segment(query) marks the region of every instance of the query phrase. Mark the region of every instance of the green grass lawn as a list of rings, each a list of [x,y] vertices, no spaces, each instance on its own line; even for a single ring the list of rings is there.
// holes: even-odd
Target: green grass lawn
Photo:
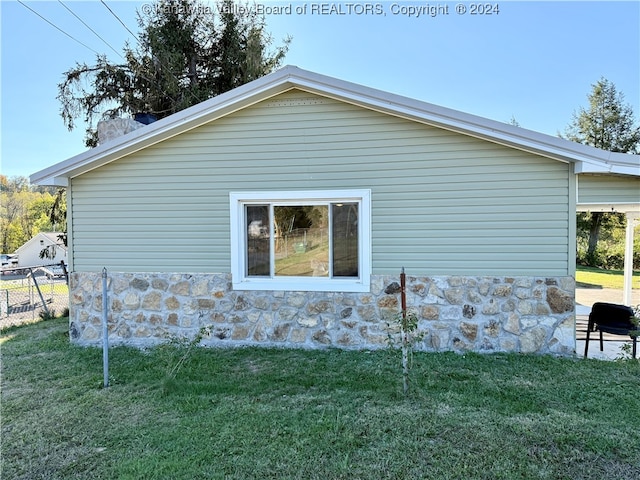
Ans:
[[[288,478],[311,479],[414,479],[423,478],[454,479],[621,479],[640,478],[640,430],[637,425],[640,408],[640,362],[632,361],[609,362],[511,354],[461,355],[453,353],[415,354],[410,396],[403,398],[399,354],[392,352],[312,351],[250,348],[224,350],[195,348],[173,380],[168,373],[184,354],[185,349],[157,348],[144,351],[120,347],[110,349],[110,388],[102,389],[102,351],[98,348],[82,348],[69,345],[66,318],[6,330],[2,334],[2,479],[250,479]]]
[[[36,287],[32,284],[25,284],[25,282],[15,281],[4,281],[0,283],[0,294],[4,294],[8,290],[10,294],[15,293],[20,293],[37,292]],[[43,283],[42,280],[39,284],[39,288],[43,294],[69,294],[69,289],[67,284],[63,282],[58,282],[52,283],[48,281]]]
[[[622,270],[606,270],[590,267],[578,266],[576,274],[577,287],[595,287],[599,286],[605,288],[623,289],[623,283],[624,275]],[[632,289],[640,289],[640,271],[634,271],[632,279]]]

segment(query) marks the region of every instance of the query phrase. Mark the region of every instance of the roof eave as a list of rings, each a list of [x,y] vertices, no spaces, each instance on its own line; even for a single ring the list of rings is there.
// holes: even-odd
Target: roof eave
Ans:
[[[640,156],[615,154],[560,138],[532,131],[473,115],[303,70],[293,66],[287,66],[270,74],[120,137],[32,175],[31,182],[39,185],[63,184],[71,178],[164,140],[293,88],[329,97],[392,115],[457,132],[561,161],[576,164],[575,173],[615,173],[640,176]]]
[[[584,162],[580,162],[577,166],[575,173],[580,174],[609,174],[631,176],[640,176],[640,167],[624,167],[615,165],[607,167],[603,167],[600,165]]]

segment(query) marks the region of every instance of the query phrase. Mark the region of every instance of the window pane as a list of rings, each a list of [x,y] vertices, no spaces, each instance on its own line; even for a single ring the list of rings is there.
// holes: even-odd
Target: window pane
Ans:
[[[332,233],[333,277],[358,277],[359,273],[358,268],[358,203],[337,203],[332,205]]]
[[[305,206],[274,206],[275,228],[275,276],[316,276],[327,277],[329,273],[328,265],[329,255],[328,220],[328,205],[309,205]]]
[[[246,262],[247,268],[246,276],[270,276],[270,230],[269,209],[269,205],[247,205],[246,212],[247,232],[246,230],[247,260]]]

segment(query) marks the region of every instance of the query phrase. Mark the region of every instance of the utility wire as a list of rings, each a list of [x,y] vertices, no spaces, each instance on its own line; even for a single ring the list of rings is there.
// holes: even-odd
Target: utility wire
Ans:
[[[66,5],[60,0],[57,1],[67,10],[87,28],[112,50],[115,53],[119,56],[124,59],[124,57],[117,51],[102,37],[94,30],[83,20],[74,12]]]
[[[139,37],[133,32],[127,26],[112,9],[108,6],[104,0],[101,0],[101,2],[104,6],[135,39],[138,45],[142,46],[142,43]],[[163,65],[158,59],[154,57],[159,63],[161,67],[164,67],[169,74],[174,77],[177,82],[181,82],[180,81],[177,76],[168,68]],[[158,82],[157,85],[162,93],[172,100],[176,100],[173,96],[166,92]],[[133,73],[138,74],[138,71]],[[154,82],[154,79],[149,81]]]
[[[27,5],[21,0],[16,0],[18,2],[34,14],[47,23],[66,36],[84,47],[99,56],[101,54],[62,29],[39,13]],[[119,53],[77,15],[60,0],[57,1],[80,21],[118,55],[124,59],[120,53]],[[100,1],[109,11],[122,25],[135,39],[137,43],[141,45],[141,42],[138,36],[131,31],[126,25],[103,0]],[[158,86],[161,92],[169,98],[175,99],[170,95],[159,85]],[[167,70],[178,82],[179,80],[175,74],[168,69]],[[153,83],[154,80],[147,79]]]
[[[107,9],[121,24],[137,41],[139,44],[141,43],[139,39],[136,34],[132,32],[124,22],[120,19],[116,13],[114,13],[112,9],[106,4],[104,0],[101,0],[101,2]]]
[[[34,14],[63,34],[92,52],[99,56],[100,54],[95,50],[71,35],[36,11],[30,7],[21,0],[16,0],[18,2]],[[66,5],[60,0],[57,1],[95,35],[101,40],[118,55],[122,58],[125,58],[118,52],[85,22]],[[101,0],[101,2],[104,6],[118,21],[136,41],[140,46],[142,43],[138,36],[133,32],[128,27],[111,8],[107,5],[105,1]],[[159,64],[167,69],[165,70],[179,82],[181,81],[171,70],[161,63]],[[169,94],[160,87],[160,89],[168,98],[174,98]],[[194,93],[188,90],[187,91],[192,98],[197,100]]]
[[[107,9],[121,24],[137,41],[138,45],[142,46],[142,42],[139,37],[128,28],[128,27],[118,16],[107,4],[104,0],[100,0],[101,2]],[[158,58],[154,56],[154,60],[156,60],[166,71],[170,75],[179,83],[181,82],[177,75],[168,67],[161,62]],[[187,89],[187,92],[193,100],[199,100],[193,91]],[[164,90],[160,86],[160,90],[168,97],[174,100],[176,100]]]
[[[97,55],[101,55],[99,53],[74,37],[47,19],[39,13],[27,5],[21,0],[17,0],[19,3],[53,27],[71,39],[83,46]]]

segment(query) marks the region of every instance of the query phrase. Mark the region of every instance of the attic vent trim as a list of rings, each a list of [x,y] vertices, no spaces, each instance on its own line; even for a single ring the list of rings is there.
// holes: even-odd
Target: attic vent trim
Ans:
[[[286,99],[274,100],[267,102],[267,107],[281,107],[292,106],[315,105],[319,105],[327,103],[325,99],[318,98],[314,97],[304,98]]]

